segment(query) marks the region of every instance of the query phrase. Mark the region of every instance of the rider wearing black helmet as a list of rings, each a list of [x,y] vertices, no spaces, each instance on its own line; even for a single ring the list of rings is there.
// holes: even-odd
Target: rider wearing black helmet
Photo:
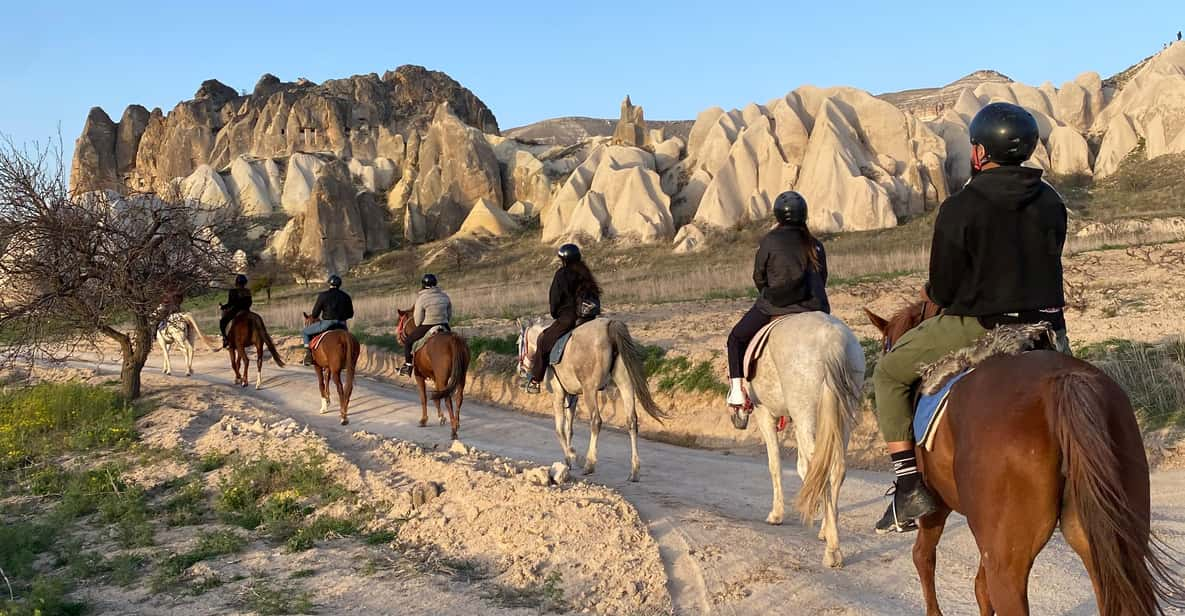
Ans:
[[[968,346],[997,324],[1048,322],[1055,328],[1058,349],[1069,352],[1062,309],[1064,302],[1061,254],[1066,235],[1067,212],[1059,194],[1042,180],[1042,170],[1019,166],[1031,156],[1040,140],[1036,119],[1022,107],[1007,103],[993,103],[980,110],[969,126],[972,149],[972,180],[942,204],[935,222],[926,295],[944,311],[901,336],[877,364],[873,377],[878,419],[897,476],[892,503],[876,527],[878,533],[916,530],[915,520],[933,511],[936,505],[917,468],[913,441],[911,392],[921,366],[933,362],[950,352]]]
[[[599,309],[601,290],[595,278],[585,263],[579,247],[571,243],[560,246],[556,254],[562,265],[554,274],[549,296],[550,313],[555,321],[538,336],[531,377],[523,386],[528,393],[537,393],[548,368],[551,351],[560,337],[596,316]],[[594,305],[598,308],[591,312],[581,308],[581,304]]]
[[[438,282],[435,274],[427,273],[421,279],[421,289],[418,293],[413,310],[413,329],[407,331],[404,346],[405,364],[398,370],[402,376],[410,376],[412,372],[413,345],[427,334],[427,332],[440,325],[448,330],[452,312],[451,300],[438,286]]]
[[[746,397],[743,387],[744,375],[743,356],[748,345],[759,330],[777,316],[814,311],[830,312],[830,307],[825,288],[828,273],[825,252],[821,243],[813,237],[807,226],[807,202],[796,191],[785,191],[774,200],[773,212],[778,225],[762,238],[755,260],[753,277],[759,296],[754,305],[733,328],[728,337],[727,348],[730,388],[726,401],[735,427],[742,430],[747,426],[748,412],[745,407]]]
[[[221,306],[222,310],[219,326],[222,337],[222,348],[226,348],[228,343],[226,336],[227,325],[240,313],[249,310],[252,305],[252,292],[247,288],[248,278],[242,274],[237,274],[235,278],[235,287],[229,290],[226,303]]]
[[[346,322],[355,315],[350,296],[341,290],[342,280],[337,274],[333,274],[328,279],[327,283],[330,288],[318,294],[310,316],[320,320],[304,328],[302,332],[306,349],[306,354],[303,361],[304,365],[313,365],[312,351],[308,347],[313,337],[334,327],[346,328]]]

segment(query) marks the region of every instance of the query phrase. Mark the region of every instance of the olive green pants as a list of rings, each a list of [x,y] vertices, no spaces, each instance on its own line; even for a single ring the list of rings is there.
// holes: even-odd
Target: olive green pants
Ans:
[[[941,358],[952,351],[969,346],[988,331],[974,317],[941,315],[925,321],[899,338],[888,353],[881,357],[876,366],[873,381],[879,427],[886,442],[913,441],[912,426],[913,410],[912,401],[912,387],[920,377],[920,368]],[[1056,346],[1060,352],[1069,353],[1069,344],[1065,329],[1056,330]]]

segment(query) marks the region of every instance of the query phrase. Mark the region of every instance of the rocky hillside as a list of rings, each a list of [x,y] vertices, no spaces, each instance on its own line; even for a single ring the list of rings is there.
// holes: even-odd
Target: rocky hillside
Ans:
[[[574,116],[548,119],[523,126],[505,130],[504,136],[524,141],[555,145],[574,145],[598,137],[609,137],[613,135],[617,120]],[[652,128],[662,129],[666,137],[678,137],[686,141],[694,121],[690,120],[660,121],[648,120],[647,125]]]
[[[822,232],[882,229],[933,209],[969,176],[968,122],[988,102],[1009,101],[1030,109],[1041,127],[1041,142],[1030,164],[1058,176],[1107,177],[1134,151],[1149,158],[1185,151],[1185,43],[1177,43],[1105,84],[1097,73],[1087,72],[1060,87],[1023,85],[993,71],[979,71],[944,87],[875,96],[855,88],[803,86],[773,100],[727,111],[716,106],[700,113],[693,124],[646,122],[641,108],[625,98],[617,122],[584,118],[549,120],[500,134],[493,113],[471,92],[443,74],[407,65],[380,78],[372,74],[318,84],[284,82],[265,74],[252,94],[241,96],[217,81],[205,82],[194,97],[165,114],[132,105],[116,124],[101,110],[93,109],[76,146],[71,182],[76,190],[175,190],[210,207],[235,208],[247,216],[269,216],[253,237],[270,259],[308,261],[339,272],[394,244],[506,235],[536,228],[542,241],[673,242],[676,252],[696,250],[708,230],[768,219],[774,196],[793,187],[812,203],[810,225]]]

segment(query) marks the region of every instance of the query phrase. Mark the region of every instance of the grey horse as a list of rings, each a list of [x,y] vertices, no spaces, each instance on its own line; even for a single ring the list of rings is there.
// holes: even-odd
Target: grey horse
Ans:
[[[174,345],[180,347],[184,355],[186,363],[186,376],[192,375],[192,369],[195,341],[199,339],[208,350],[215,351],[208,342],[189,312],[178,312],[169,315],[161,324],[157,331],[156,337],[163,357],[162,373],[171,375],[170,351]]]
[[[838,537],[838,506],[839,492],[846,472],[845,455],[850,433],[860,406],[865,367],[863,350],[858,340],[842,321],[821,311],[786,316],[776,322],[749,386],[749,394],[755,408],[753,414],[766,446],[770,476],[773,484],[773,505],[766,521],[771,524],[781,524],[784,516],[780,448],[776,427],[777,418],[787,416],[792,420],[797,446],[797,472],[804,483],[795,501],[804,524],[811,525],[822,508],[822,522],[819,537],[827,542],[823,563],[829,567],[841,567],[843,560]]]
[[[567,465],[572,468],[577,456],[572,444],[573,423],[577,396],[583,396],[590,418],[591,435],[584,468],[584,474],[593,474],[597,460],[597,442],[602,420],[597,393],[611,384],[616,388],[622,406],[628,414],[627,425],[632,451],[630,481],[638,481],[640,464],[637,448],[638,430],[637,402],[652,417],[661,422],[665,415],[652,398],[644,372],[642,355],[623,322],[601,318],[582,325],[573,330],[561,362],[549,368],[545,383],[554,400],[555,428]],[[538,319],[531,321],[519,320],[519,371],[525,373],[532,369],[537,339],[548,321]]]

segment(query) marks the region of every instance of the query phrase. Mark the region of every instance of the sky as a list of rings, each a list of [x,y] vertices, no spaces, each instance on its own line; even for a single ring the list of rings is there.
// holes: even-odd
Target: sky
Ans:
[[[101,106],[117,122],[127,104],[168,109],[193,95],[202,81],[214,77],[236,89],[250,90],[267,71],[288,82],[302,76],[315,82],[415,63],[445,72],[477,94],[493,110],[503,130],[555,116],[616,117],[622,97],[628,93],[649,119],[690,119],[712,105],[730,108],[771,99],[804,84],[856,86],[874,93],[943,85],[975,70],[987,67],[1034,86],[1048,80],[1058,85],[1089,69],[1106,77],[1160,50],[1185,24],[1185,1],[1173,0],[982,2],[888,1],[728,2],[511,2],[344,2],[340,1],[68,2],[0,0],[0,133],[18,145],[62,141],[68,155],[91,106]]]

